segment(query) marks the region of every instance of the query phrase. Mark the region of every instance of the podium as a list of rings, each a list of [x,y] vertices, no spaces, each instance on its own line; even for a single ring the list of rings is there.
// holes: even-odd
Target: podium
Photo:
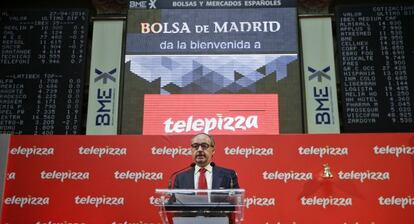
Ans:
[[[245,189],[228,189],[206,190],[184,189],[156,189],[156,192],[159,196],[162,202],[159,206],[159,212],[163,224],[238,224],[243,221],[244,203],[244,199]]]

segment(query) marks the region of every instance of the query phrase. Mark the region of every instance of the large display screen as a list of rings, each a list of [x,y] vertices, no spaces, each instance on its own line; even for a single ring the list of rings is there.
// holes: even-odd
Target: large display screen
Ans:
[[[189,2],[160,0],[155,2],[147,1],[130,1],[130,8],[128,13],[126,47],[122,118],[122,133],[142,133],[144,94],[244,94],[277,93],[279,97],[280,133],[303,133],[301,88],[298,58],[297,21],[296,1],[270,1],[261,3],[257,1],[205,1]]]

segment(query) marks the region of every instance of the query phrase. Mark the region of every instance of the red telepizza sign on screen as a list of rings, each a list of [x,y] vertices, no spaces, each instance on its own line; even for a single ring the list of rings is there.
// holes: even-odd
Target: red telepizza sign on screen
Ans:
[[[227,134],[231,135],[244,134],[279,134],[278,94],[176,94],[168,95],[146,94],[144,100],[144,112],[143,135],[182,135],[193,134],[202,132],[213,134]]]

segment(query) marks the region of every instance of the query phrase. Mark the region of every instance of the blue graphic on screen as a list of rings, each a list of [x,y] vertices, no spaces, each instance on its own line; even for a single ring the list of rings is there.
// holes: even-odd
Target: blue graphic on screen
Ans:
[[[211,93],[230,92],[237,93],[242,89],[247,89],[251,92],[256,92],[256,83],[261,80],[270,75],[275,75],[274,83],[287,77],[288,64],[297,59],[297,54],[277,54],[255,55],[167,55],[163,56],[155,55],[126,55],[126,61],[130,63],[130,72],[149,82],[160,79],[161,85],[160,94],[183,93]]]

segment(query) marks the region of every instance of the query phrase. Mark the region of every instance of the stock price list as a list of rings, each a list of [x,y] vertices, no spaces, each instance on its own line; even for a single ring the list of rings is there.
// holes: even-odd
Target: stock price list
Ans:
[[[341,78],[342,106],[342,125],[344,132],[403,132],[414,131],[414,40],[414,5],[380,5],[376,6],[339,6],[336,11],[337,37],[339,56],[339,67]]]
[[[79,134],[81,129],[81,112],[85,66],[85,58],[87,39],[87,32],[89,19],[87,10],[82,9],[26,10],[11,9],[7,10],[0,9],[0,36],[1,40],[0,55],[0,133],[27,134]]]

